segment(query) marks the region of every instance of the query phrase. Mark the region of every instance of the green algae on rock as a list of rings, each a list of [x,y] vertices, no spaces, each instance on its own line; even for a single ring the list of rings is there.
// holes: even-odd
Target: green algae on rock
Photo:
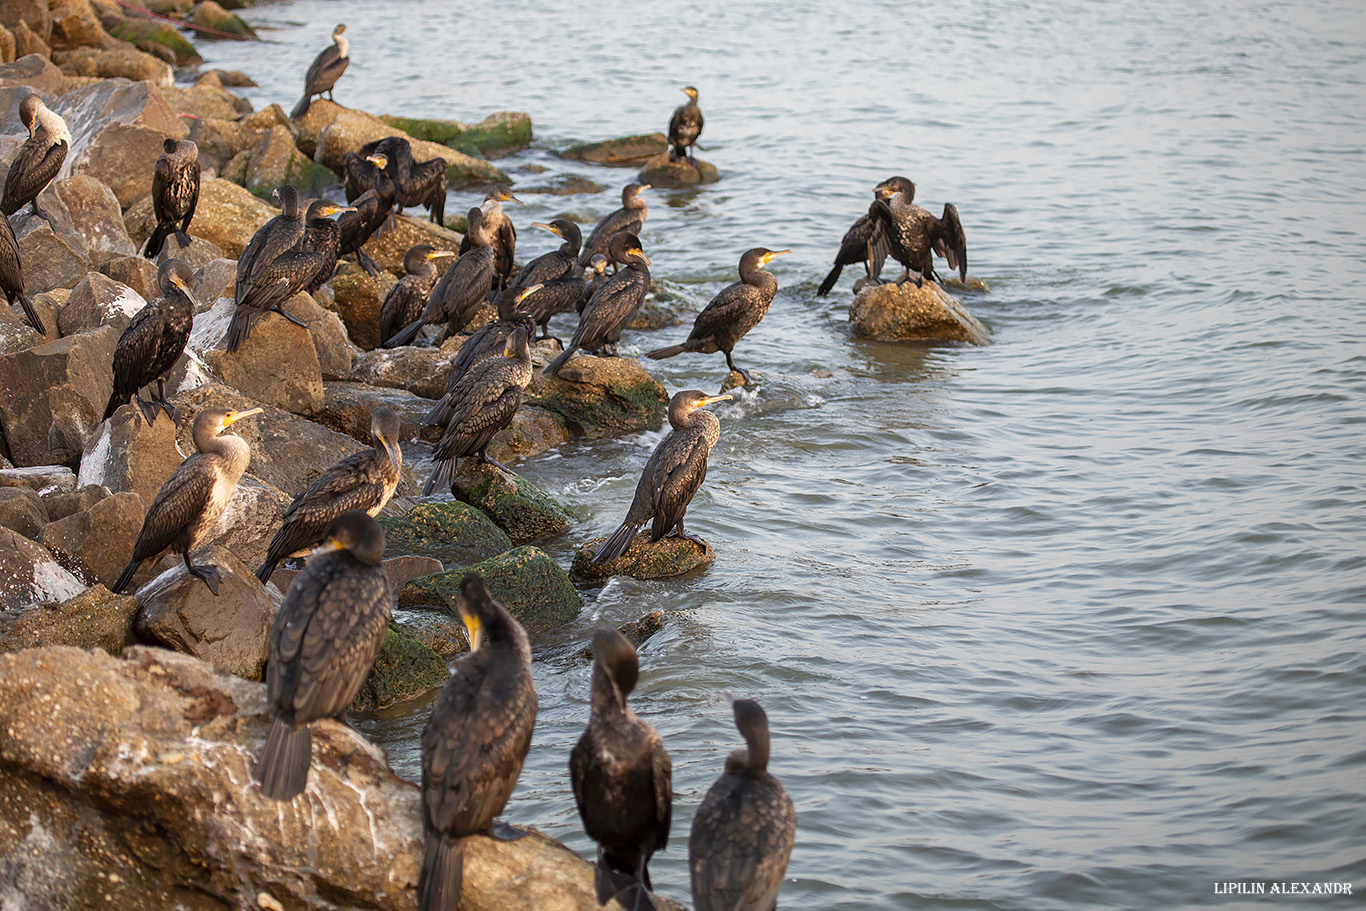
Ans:
[[[385,532],[387,552],[394,554],[414,554],[433,557],[447,564],[467,564],[487,559],[510,550],[513,546],[509,536],[478,508],[459,501],[418,504],[402,517],[380,517],[379,521]]]
[[[384,642],[373,666],[349,710],[354,711],[374,711],[418,696],[444,685],[449,675],[449,669],[444,659],[410,632],[392,624],[386,631]]]
[[[516,474],[510,476],[496,467],[465,459],[454,478],[451,491],[456,498],[477,508],[489,517],[517,545],[542,537],[559,533],[569,528],[570,516],[559,503]]]
[[[455,611],[460,595],[460,582],[470,571],[481,575],[491,595],[519,620],[531,635],[558,627],[574,619],[582,607],[583,600],[562,568],[542,550],[530,545],[524,545],[474,565],[411,580],[400,592],[399,606],[431,605]]]
[[[593,563],[591,557],[606,538],[598,538],[586,543],[575,553],[569,575],[574,581],[584,584],[604,584],[613,575],[624,575],[643,580],[665,578],[682,574],[715,562],[716,555],[710,544],[700,548],[695,542],[677,537],[666,537],[656,542],[649,542],[648,529],[638,534],[627,553],[616,559],[601,564]]]

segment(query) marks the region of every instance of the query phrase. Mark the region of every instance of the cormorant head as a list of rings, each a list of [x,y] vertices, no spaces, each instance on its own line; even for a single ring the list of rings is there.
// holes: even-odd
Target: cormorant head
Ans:
[[[791,250],[772,251],[766,248],[752,248],[742,255],[740,270],[745,272],[747,264],[752,268],[761,268],[777,257],[791,253]]]
[[[753,778],[761,778],[766,774],[770,753],[770,736],[767,716],[763,709],[754,700],[738,699],[733,702],[733,711],[736,727],[746,741],[747,749],[734,751],[727,759],[725,771],[737,774],[744,774]]]
[[[297,218],[300,214],[299,196],[297,189],[290,185],[284,185],[274,190],[272,195],[281,201],[283,215],[287,218]]]
[[[542,282],[522,289],[517,293],[514,302],[514,307],[521,304],[527,298],[543,287]]]
[[[312,553],[318,555],[338,551],[347,551],[360,562],[370,566],[378,566],[382,559],[386,543],[382,527],[366,512],[359,510],[348,510],[335,517],[328,526],[323,541]]]
[[[402,465],[402,457],[399,441],[401,426],[401,421],[397,413],[386,407],[382,406],[374,409],[371,416],[370,431],[377,450],[382,446],[388,454],[393,465]]]
[[[388,162],[388,157],[381,153],[373,153],[364,159],[381,170],[386,170]]]
[[[512,191],[508,186],[501,184],[495,184],[490,187],[485,196],[485,201],[492,201],[503,202],[510,201],[515,202],[520,206],[524,206],[523,202],[515,197]]]
[[[457,610],[466,629],[471,651],[476,653],[484,643],[492,628],[500,625],[503,616],[501,607],[494,602],[483,580],[479,575],[471,573],[462,580],[460,597],[457,606]]]
[[[645,190],[651,189],[651,185],[647,184],[634,183],[630,183],[623,188],[622,195],[622,202],[624,207],[629,207],[632,200]]]
[[[899,192],[904,195],[908,203],[914,201],[915,189],[915,184],[907,178],[900,176],[894,176],[876,186],[873,193],[879,198],[888,199]]]
[[[636,650],[618,630],[600,627],[594,634],[592,641],[592,651],[596,670],[600,669],[611,684],[619,704],[624,707],[627,697],[635,687],[639,674],[639,660]]]
[[[164,295],[172,295],[177,288],[193,301],[193,296],[191,288],[193,281],[193,271],[186,262],[171,257],[163,260],[158,268],[157,282],[160,289]]]
[[[640,240],[637,235],[625,230],[614,235],[609,245],[611,255],[613,259],[620,263],[628,263],[633,259],[638,259],[648,266],[653,264],[645,254]]]
[[[677,427],[683,425],[689,415],[701,408],[718,402],[731,400],[732,396],[728,394],[709,396],[699,390],[685,390],[677,393],[671,398],[668,407],[668,415],[671,425]]]
[[[308,207],[307,216],[310,221],[320,220],[347,212],[353,212],[357,209],[352,206],[344,206],[326,199],[316,199]]]
[[[538,227],[549,231],[567,242],[570,247],[575,251],[580,249],[582,241],[581,233],[576,223],[568,219],[558,218],[548,223],[531,223],[531,227]]]
[[[345,24],[339,24],[335,26],[335,27],[331,35],[335,38],[345,33],[346,29],[347,28]]]
[[[698,90],[692,86],[687,86],[681,90],[695,103],[698,99]]]
[[[243,411],[238,411],[220,407],[213,407],[201,411],[195,418],[192,428],[192,436],[196,444],[196,448],[203,449],[202,444],[215,437],[240,419],[263,412],[263,408],[259,407]]]
[[[43,106],[41,99],[37,94],[29,94],[24,97],[20,104],[20,119],[28,130],[31,138],[36,128],[39,109]]]
[[[602,254],[594,254],[590,261],[590,265],[596,275],[600,275],[604,274],[609,260]]]

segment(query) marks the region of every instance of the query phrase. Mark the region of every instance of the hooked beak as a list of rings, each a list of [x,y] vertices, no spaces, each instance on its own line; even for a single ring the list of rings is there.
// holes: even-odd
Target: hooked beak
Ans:
[[[427,260],[431,260],[444,257],[457,255],[455,251],[445,250],[435,250],[425,256]]]
[[[652,266],[652,262],[640,247],[635,248],[629,248],[628,253],[640,256],[646,264]]]
[[[786,250],[776,251],[771,251],[763,256],[763,264],[765,265],[775,258],[784,255],[790,254],[792,251],[789,249]]]
[[[244,411],[230,411],[225,417],[223,426],[227,427],[246,417],[257,414],[262,413],[264,409],[261,406]]]
[[[558,237],[563,237],[563,236],[558,228],[549,224],[532,222],[530,226],[544,229],[552,233]]]
[[[719,402],[732,400],[731,394],[723,394],[721,395],[705,397],[698,402],[696,407],[699,408]]]

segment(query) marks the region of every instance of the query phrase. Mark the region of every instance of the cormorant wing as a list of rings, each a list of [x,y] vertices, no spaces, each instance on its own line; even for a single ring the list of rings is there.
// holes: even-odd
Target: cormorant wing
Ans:
[[[933,250],[948,262],[950,268],[959,272],[960,280],[966,281],[967,261],[966,238],[956,207],[951,203],[945,203],[942,218],[937,222],[933,242]]]
[[[175,217],[166,204],[169,186],[173,179],[171,163],[167,156],[162,156],[157,159],[154,169],[152,184],[152,199],[154,210],[154,215],[158,222],[169,221]]]
[[[688,341],[700,341],[712,337],[720,330],[735,323],[748,307],[755,303],[747,297],[746,289],[752,288],[743,282],[735,282],[722,289],[697,316]]]
[[[158,492],[146,513],[144,524],[134,549],[134,559],[140,560],[157,554],[169,547],[178,534],[202,511],[209,500],[218,476],[205,454],[197,452],[188,457],[171,475]]]
[[[68,149],[67,141],[54,142],[39,159],[31,156],[40,148],[32,138],[35,145],[30,146],[27,141],[13,162],[9,170],[4,190],[4,199],[7,205],[16,200],[29,200],[35,198],[56,175],[65,159]]]
[[[888,203],[882,199],[874,199],[869,209],[868,215],[870,224],[866,244],[866,257],[873,277],[879,276],[891,251],[890,235],[895,229],[895,220]]]
[[[652,524],[652,537],[659,538],[682,517],[693,496],[705,480],[709,448],[704,437],[698,433],[683,434],[673,433],[652,456],[645,472],[652,477],[654,517]]]
[[[318,54],[308,68],[305,78],[305,92],[311,95],[326,93],[335,83],[349,63],[349,58],[340,57],[340,48],[333,43]]]

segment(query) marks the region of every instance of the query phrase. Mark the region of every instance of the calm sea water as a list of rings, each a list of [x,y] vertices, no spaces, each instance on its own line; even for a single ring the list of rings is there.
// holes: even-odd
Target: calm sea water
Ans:
[[[566,758],[587,717],[588,666],[577,654],[593,628],[667,607],[674,619],[644,646],[635,708],[658,727],[675,760],[674,840],[652,865],[661,892],[687,899],[686,838],[693,810],[736,741],[727,696],[751,696],[767,707],[774,734],[773,768],[797,803],[800,824],[781,905],[793,909],[1345,908],[1361,900],[1216,895],[1222,881],[1341,881],[1366,891],[1366,494],[1363,206],[1366,202],[1366,7],[1344,0],[1015,4],[957,0],[912,8],[893,2],[542,5],[299,0],[247,11],[273,45],[208,44],[211,64],[249,71],[256,103],[295,102],[307,64],[343,20],[354,52],[336,99],[368,110],[473,121],[502,108],[531,113],[537,148],[503,160],[528,204],[518,224],[568,214],[592,222],[613,208],[629,172],[561,162],[549,152],[574,142],[663,128],[684,84],[698,85],[707,122],[699,150],[724,180],[694,192],[653,191],[644,240],[658,279],[698,309],[733,276],[740,252],[757,244],[795,251],[772,266],[782,286],[771,313],[735,353],[763,382],[719,411],[724,431],[688,521],[719,553],[712,569],[668,582],[614,581],[596,593],[573,630],[537,644],[539,729],[508,818],[537,825],[589,855],[567,784]],[[844,230],[866,207],[871,185],[895,173],[912,177],[927,208],[955,202],[968,232],[970,271],[992,289],[963,299],[997,339],[986,349],[866,343],[847,334],[848,281],[828,300],[813,296]],[[567,566],[573,547],[619,523],[656,434],[558,449],[517,469],[571,507],[581,523],[548,549]],[[426,702],[364,724],[412,777]],[[669,390],[718,387],[721,357],[690,355],[650,366]],[[606,190],[562,198],[525,191],[562,174],[587,175]],[[683,337],[683,326],[624,339],[635,354]],[[522,228],[524,257],[550,249],[550,236]],[[461,212],[482,194],[459,192],[449,211]]]

